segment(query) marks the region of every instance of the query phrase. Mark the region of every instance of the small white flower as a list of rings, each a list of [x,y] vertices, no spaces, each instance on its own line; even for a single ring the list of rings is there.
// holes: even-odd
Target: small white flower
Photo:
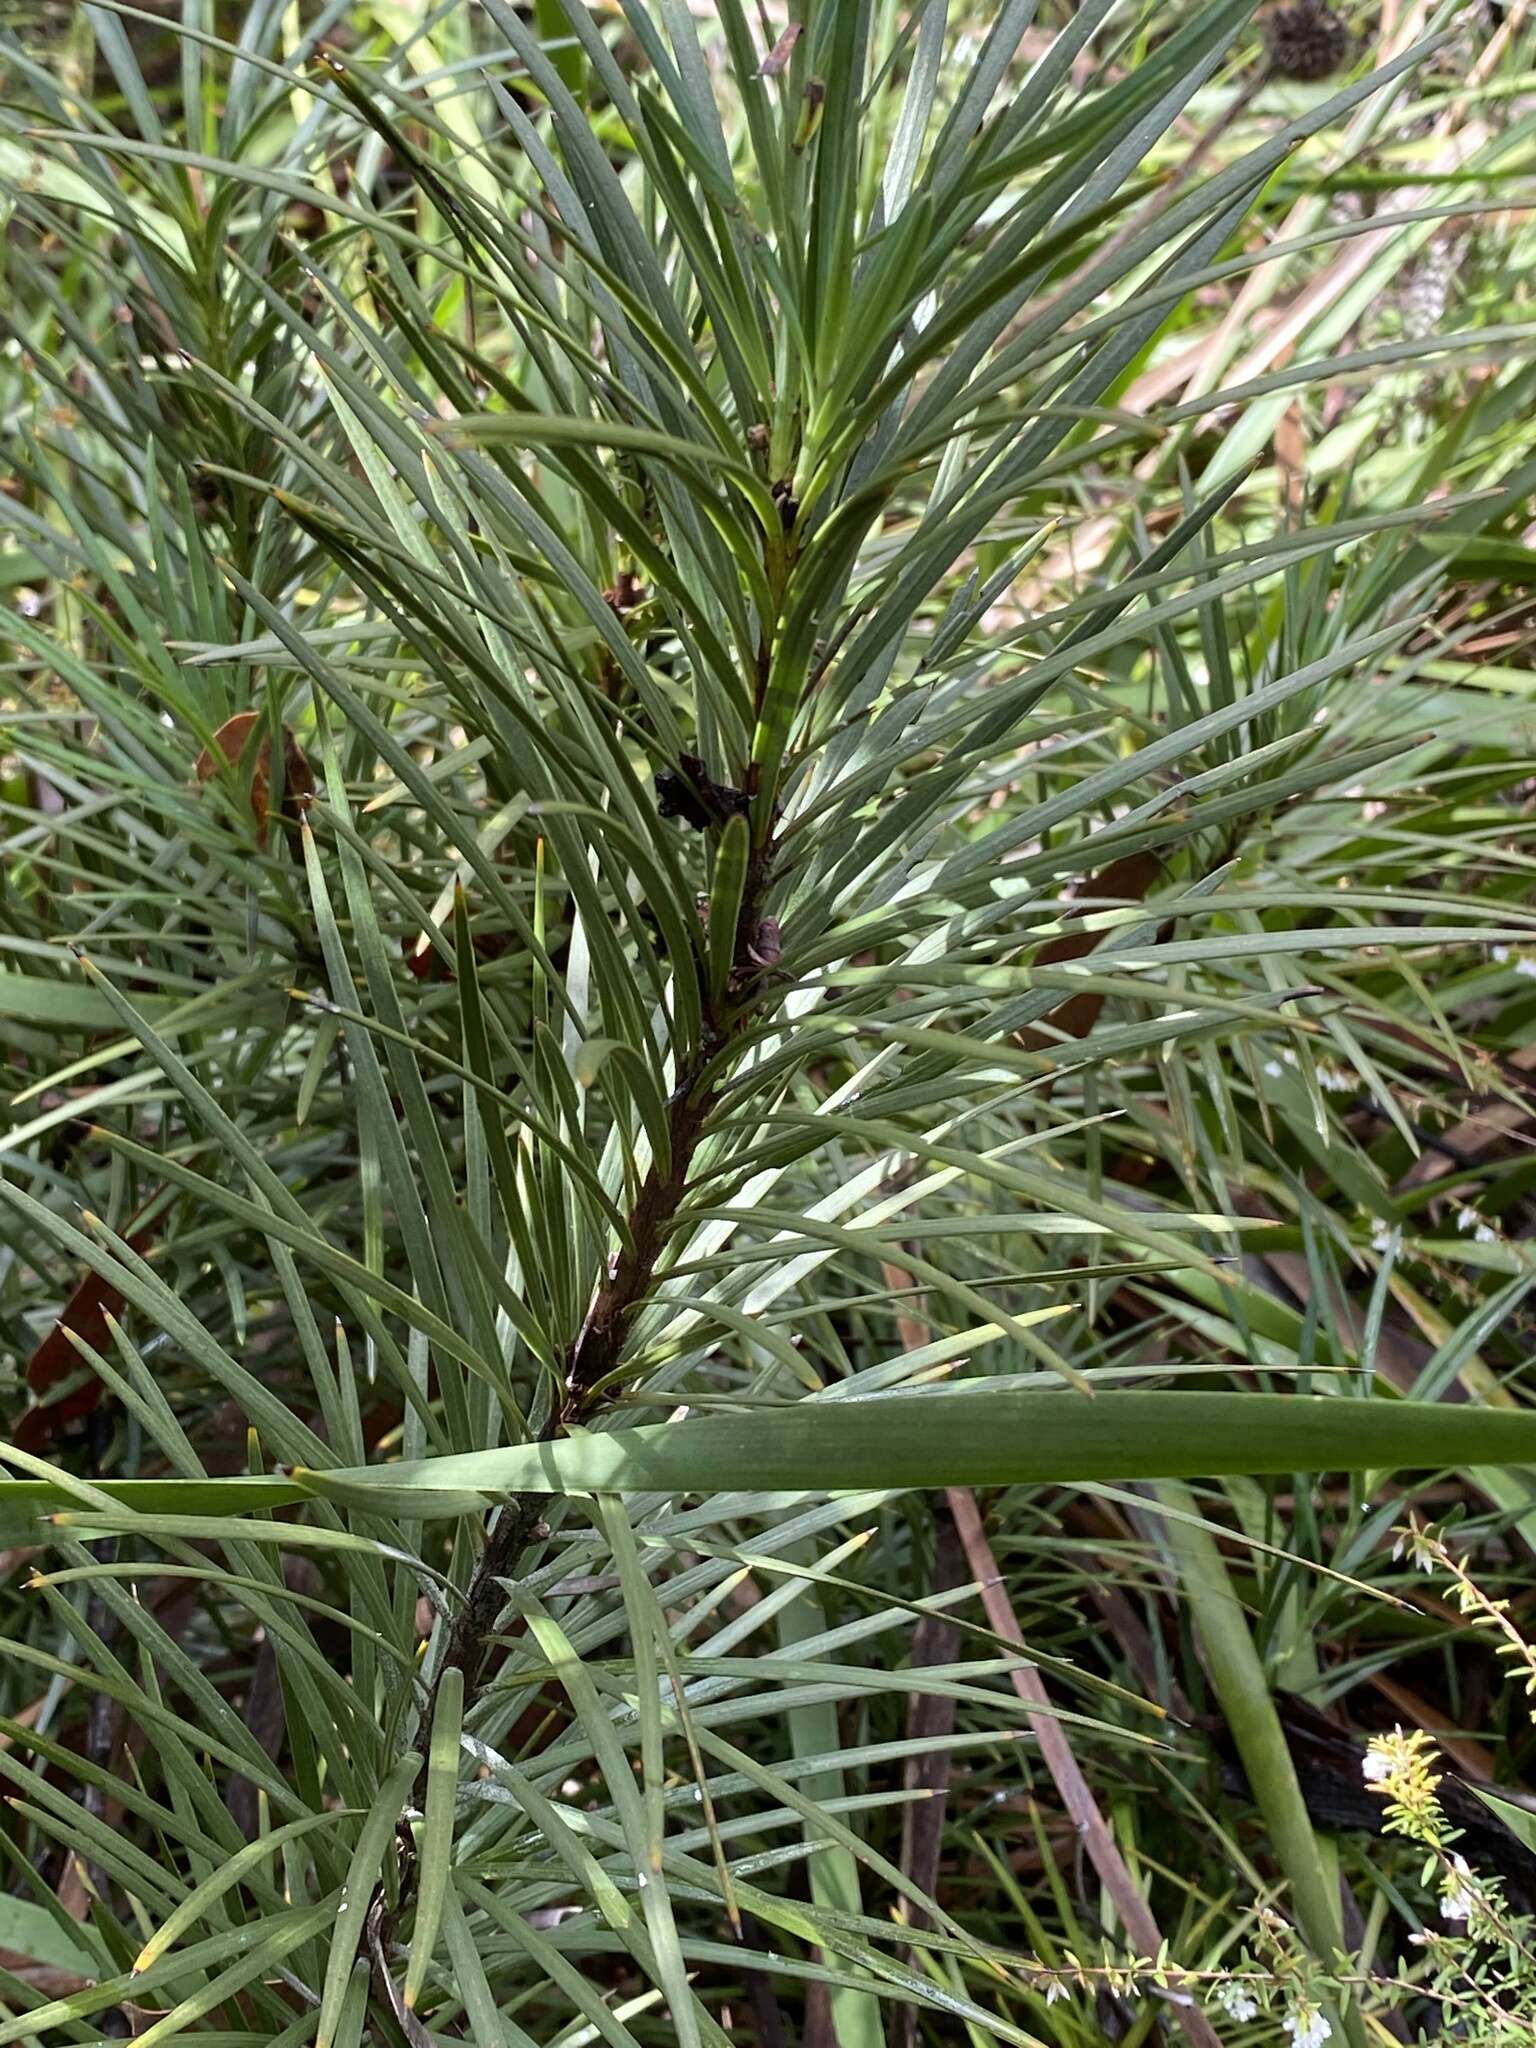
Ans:
[[[1515,963],[1515,972],[1517,976],[1525,978],[1536,978],[1536,957],[1524,955]]]
[[[1508,963],[1511,957],[1511,949],[1506,945],[1494,945],[1491,949],[1491,958],[1497,964],[1503,965]]]
[[[1394,1767],[1391,1758],[1379,1752],[1368,1750],[1362,1761],[1362,1776],[1366,1783],[1383,1783],[1389,1780],[1393,1774]],[[1395,1549],[1394,1556],[1399,1553]]]
[[[1302,2006],[1283,2021],[1284,2030],[1290,2035],[1295,2048],[1321,2048],[1332,2036],[1332,2025],[1319,2010]]]
[[[1047,2008],[1058,2002],[1067,2000],[1070,1995],[1068,1988],[1060,1979],[1052,1979],[1047,1986],[1045,1995]]]
[[[1498,1232],[1483,1219],[1477,1211],[1467,1206],[1461,1206],[1456,1213],[1456,1222],[1458,1230],[1465,1234],[1470,1233],[1476,1243],[1490,1243],[1498,1241]]]
[[[1283,1074],[1283,1067],[1275,1060],[1266,1060],[1262,1066],[1262,1071],[1266,1076],[1278,1078]]]
[[[1408,1554],[1415,1566],[1427,1575],[1433,1575],[1437,1562],[1432,1550],[1426,1543],[1415,1542],[1406,1532],[1399,1536],[1393,1547],[1392,1559],[1398,1561]]]
[[[1253,2019],[1259,2010],[1257,2001],[1243,1984],[1236,1982],[1229,1982],[1218,1987],[1215,1995],[1217,2004],[1228,2017],[1240,2023]]]
[[[1370,1227],[1369,1243],[1372,1249],[1381,1254],[1385,1253],[1390,1247],[1393,1235],[1393,1226],[1380,1218],[1373,1218]]]
[[[1481,1902],[1476,1880],[1464,1858],[1458,1854],[1452,1857],[1454,1875],[1448,1875],[1440,1906],[1441,1917],[1448,1921],[1468,1921]]]
[[[1318,1081],[1323,1090],[1330,1092],[1353,1092],[1356,1085],[1356,1079],[1353,1073],[1342,1069],[1319,1066],[1317,1070]]]

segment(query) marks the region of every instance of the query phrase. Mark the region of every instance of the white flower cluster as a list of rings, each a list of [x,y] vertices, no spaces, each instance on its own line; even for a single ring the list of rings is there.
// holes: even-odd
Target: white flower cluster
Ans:
[[[1232,1981],[1221,1985],[1215,1992],[1215,2002],[1226,2016],[1239,2023],[1251,2020],[1256,2016],[1259,2010],[1258,2002],[1243,1983]]]
[[[1283,2028],[1290,2037],[1294,2048],[1323,2048],[1323,2044],[1331,2039],[1333,2030],[1330,2022],[1318,2008],[1302,2005],[1284,2019]]]
[[[1440,1908],[1441,1917],[1448,1921],[1469,1921],[1481,1905],[1481,1894],[1477,1881],[1465,1859],[1459,1853],[1451,1857],[1451,1868],[1445,1875]]]
[[[1476,1243],[1494,1243],[1498,1241],[1498,1232],[1482,1218],[1476,1210],[1463,1205],[1456,1212],[1457,1228],[1464,1234],[1470,1234]]]
[[[1416,1567],[1428,1576],[1436,1572],[1438,1561],[1434,1546],[1427,1533],[1411,1525],[1398,1531],[1391,1555],[1395,1562],[1408,1556]],[[1390,1766],[1379,1756],[1369,1753],[1366,1759],[1366,1775],[1368,1780],[1377,1775],[1384,1777],[1390,1773]],[[1378,1775],[1370,1767],[1380,1763],[1382,1767]]]
[[[1282,2022],[1283,2029],[1294,2048],[1322,2048],[1333,2036],[1332,2024],[1318,2007],[1303,1999],[1298,2001]],[[1213,1995],[1213,2004],[1226,2018],[1238,2023],[1246,2023],[1256,2018],[1261,2011],[1260,2002],[1243,1980],[1230,1980],[1217,1986]]]

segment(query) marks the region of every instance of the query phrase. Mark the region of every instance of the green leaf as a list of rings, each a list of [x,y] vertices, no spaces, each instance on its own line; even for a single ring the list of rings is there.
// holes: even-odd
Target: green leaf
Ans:
[[[429,1743],[424,1817],[418,1844],[419,1870],[416,1892],[416,1916],[403,1993],[406,2008],[414,2011],[431,1962],[450,1884],[464,1691],[463,1672],[459,1666],[447,1666],[438,1681]]]
[[[1438,1469],[1451,1465],[1536,1467],[1536,1415],[1346,1397],[1119,1392],[1097,1396],[954,1389],[868,1402],[801,1402],[780,1413],[755,1412],[605,1434],[585,1432],[551,1442],[373,1468],[297,1473],[294,1477],[323,1496],[365,1504],[373,1487],[420,1496],[428,1514],[433,1493],[473,1487],[489,1497],[510,1493],[832,1490],[1161,1478],[1306,1470]]]
[[[0,1947],[39,1964],[62,1970],[93,1974],[99,1965],[88,1945],[68,1932],[60,1917],[38,1902],[8,1894],[0,1902]]]
[[[365,1924],[394,1831],[420,1768],[420,1757],[407,1753],[396,1762],[383,1782],[361,1825],[341,1891],[320,1913],[330,1928],[329,1946],[316,2029],[316,2048],[333,2048],[354,1960],[365,1935]]]

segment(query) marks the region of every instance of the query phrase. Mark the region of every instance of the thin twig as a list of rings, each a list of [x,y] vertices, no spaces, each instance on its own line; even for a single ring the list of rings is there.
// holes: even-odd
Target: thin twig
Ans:
[[[1139,1955],[1152,1959],[1162,1952],[1162,1936],[1144,1896],[1131,1875],[1084,1776],[1039,1671],[1032,1664],[1015,1665],[1010,1675],[1014,1689],[1027,1708],[1029,1725],[1062,1803],[1102,1884],[1112,1900],[1129,1939]],[[965,1487],[946,1488],[945,1498],[966,1554],[970,1576],[980,1583],[984,1610],[993,1632],[1025,1650],[1024,1636],[1000,1576],[973,1493]],[[1193,2048],[1222,2048],[1219,2037],[1197,2004],[1178,1998],[1171,2007]],[[909,1317],[900,1317],[897,1323],[904,1349],[919,1349],[927,1340],[925,1331]],[[910,1286],[911,1275],[888,1263],[882,1270],[892,1286]]]
[[[1028,1721],[1062,1803],[1138,1954],[1154,1958],[1161,1952],[1162,1936],[1143,1895],[1131,1875],[1077,1761],[1039,1671],[1033,1665],[1019,1665],[1010,1674],[1014,1689],[1029,1710]],[[981,1597],[990,1627],[999,1635],[1025,1649],[1024,1638],[985,1535],[980,1513],[970,1489],[950,1488],[945,1495],[964,1546],[972,1576],[981,1582]],[[1193,2048],[1220,2048],[1219,2037],[1197,2004],[1177,2000],[1171,2007]]]

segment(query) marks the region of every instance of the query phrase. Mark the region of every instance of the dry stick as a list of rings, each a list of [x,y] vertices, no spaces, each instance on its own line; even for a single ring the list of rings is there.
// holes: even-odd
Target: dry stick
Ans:
[[[900,1868],[919,1893],[931,1897],[936,1892],[941,1860],[946,1803],[953,1761],[952,1738],[958,1706],[953,1696],[922,1691],[912,1696],[907,1721],[907,1737],[927,1744],[920,1753],[908,1758],[904,1772],[904,1790],[918,1796],[902,1809]],[[962,1639],[958,1623],[946,1609],[927,1612],[913,1634],[910,1661],[913,1670],[952,1664],[961,1653]],[[967,1583],[970,1569],[958,1533],[951,1518],[938,1513],[936,1554],[930,1587],[935,1596],[953,1592]],[[918,2048],[918,2007],[909,1999],[896,2007],[890,2021],[890,2048]],[[913,1928],[927,1927],[929,1917],[924,1909],[909,1903],[907,1916]],[[909,1948],[907,1962],[919,1961]]]
[[[1225,312],[1205,335],[1170,359],[1143,371],[1118,401],[1125,412],[1145,411],[1182,391],[1187,400],[1211,395],[1222,380],[1232,387],[1259,376],[1286,358],[1311,322],[1336,302],[1397,232],[1389,227],[1361,231],[1281,309],[1278,319],[1262,328],[1246,355],[1232,366],[1241,335],[1255,324],[1277,288],[1270,264],[1259,265],[1239,288]],[[1021,594],[1025,601],[1065,566],[1079,573],[1098,565],[1121,529],[1121,515],[1112,512],[1092,521],[1073,535],[1070,546],[1042,557]],[[1487,136],[1486,128],[1475,126],[1458,144],[1455,131],[1464,116],[1465,102],[1455,95],[1431,137],[1442,157],[1448,153],[1458,168]],[[1431,0],[1416,0],[1390,27],[1384,18],[1379,54],[1383,63],[1403,53],[1425,29]],[[1490,75],[1528,11],[1531,0],[1517,0],[1467,75],[1471,87]],[[1305,232],[1313,218],[1310,197],[1298,200],[1273,232],[1275,242]],[[1393,210],[1408,209],[1433,201],[1435,188],[1405,187],[1393,193],[1388,202]],[[1141,459],[1133,474],[1149,484],[1164,458],[1160,447]]]
[[[1131,1875],[1077,1761],[1038,1669],[1022,1664],[1010,1672],[1013,1687],[1028,1710],[1028,1722],[1061,1801],[1138,1954],[1155,1959],[1162,1951],[1162,1936],[1146,1901]],[[984,1610],[993,1632],[1025,1650],[1024,1637],[1001,1578],[973,1493],[967,1488],[946,1488],[946,1501],[964,1547],[971,1576],[980,1582]],[[1199,2007],[1175,1996],[1171,2007],[1193,2048],[1222,2048],[1219,2037]],[[916,1351],[927,1342],[925,1331],[907,1316],[897,1319],[903,1348]],[[888,1287],[911,1287],[911,1275],[888,1263],[882,1268]]]
[[[1399,231],[1389,226],[1367,231],[1350,242],[1288,305],[1282,316],[1230,370],[1229,383],[1240,385],[1272,368],[1305,332],[1309,321],[1335,303]],[[1205,395],[1229,359],[1228,352],[1258,303],[1266,297],[1269,281],[1261,269],[1243,286],[1210,338],[1211,354],[1190,382],[1190,396]],[[1450,169],[1461,167],[1488,136],[1486,126],[1467,120],[1467,99],[1452,95],[1430,138],[1440,157],[1450,156]],[[1517,0],[1467,73],[1467,84],[1472,89],[1491,76],[1528,11],[1530,0]],[[1424,30],[1432,9],[1426,0],[1409,9],[1394,39],[1381,50],[1383,61],[1402,53]],[[1393,193],[1386,203],[1395,211],[1433,203],[1436,188],[1407,186]],[[1277,231],[1277,240],[1307,228],[1309,201],[1305,198],[1297,202]],[[1442,224],[1442,233],[1459,217],[1451,215]]]
[[[1010,1672],[1013,1687],[1030,1711],[1028,1720],[1062,1802],[1138,1953],[1153,1959],[1161,1952],[1162,1939],[1156,1921],[1124,1861],[1076,1759],[1060,1720],[1055,1717],[1047,1688],[1035,1666],[1021,1666]],[[1004,1588],[971,1490],[950,1487],[946,1498],[965,1548],[972,1575],[980,1581],[983,1605],[992,1631],[1025,1649],[1023,1634]],[[1172,2009],[1195,2048],[1220,2048],[1219,2038],[1198,2006],[1175,1999]]]

